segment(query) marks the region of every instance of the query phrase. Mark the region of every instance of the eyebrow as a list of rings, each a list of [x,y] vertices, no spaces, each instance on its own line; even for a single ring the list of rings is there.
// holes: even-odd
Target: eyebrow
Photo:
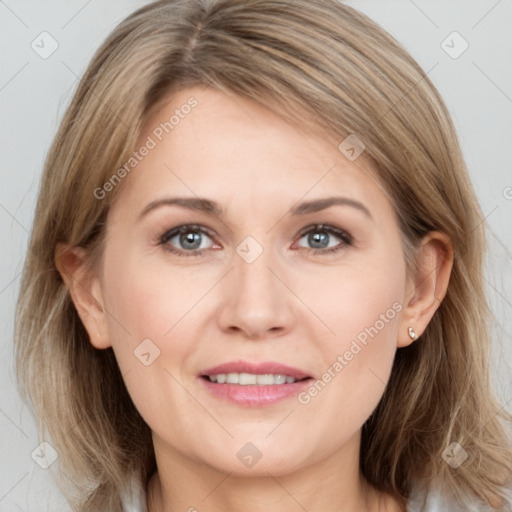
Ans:
[[[151,211],[163,206],[168,206],[177,205],[194,211],[198,211],[213,215],[220,217],[224,217],[224,211],[217,202],[205,198],[197,197],[169,197],[153,201],[146,205],[140,214],[139,219],[145,216]],[[359,210],[365,214],[368,218],[373,219],[369,209],[360,202],[356,200],[344,197],[336,196],[302,202],[290,209],[291,216],[299,216],[317,212],[328,208],[335,205],[349,206]]]

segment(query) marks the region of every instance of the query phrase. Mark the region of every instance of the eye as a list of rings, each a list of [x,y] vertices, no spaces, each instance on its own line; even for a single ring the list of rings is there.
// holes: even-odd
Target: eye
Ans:
[[[316,253],[329,253],[338,251],[348,246],[352,245],[353,241],[351,235],[345,231],[334,227],[334,226],[318,224],[319,225],[310,226],[300,233],[301,237],[299,241],[305,239],[307,244],[310,244],[310,247],[306,247],[299,245],[299,247],[312,250]],[[333,237],[339,239],[337,244]]]
[[[169,251],[177,254],[181,256],[191,256],[203,254],[204,250],[208,248],[208,244],[207,239],[212,240],[209,230],[198,225],[188,224],[190,225],[182,225],[165,232],[160,238],[160,243]]]
[[[179,256],[200,256],[210,248],[221,248],[221,245],[212,246],[208,244],[208,240],[213,241],[213,234],[206,228],[202,226],[193,224],[189,224],[176,227],[167,231],[160,237],[159,242],[168,251],[176,254]],[[300,234],[299,244],[299,248],[312,250],[315,253],[333,253],[353,244],[352,236],[347,232],[330,225],[316,224],[303,229]],[[303,238],[310,247],[304,246],[300,243]],[[337,243],[335,239],[339,239]]]

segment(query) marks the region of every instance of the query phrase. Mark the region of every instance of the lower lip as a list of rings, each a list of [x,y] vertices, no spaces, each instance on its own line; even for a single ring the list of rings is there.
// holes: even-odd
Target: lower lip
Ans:
[[[200,377],[207,390],[215,396],[222,399],[241,406],[258,407],[266,406],[297,395],[311,384],[312,378],[291,383],[272,385],[250,385],[220,384],[212,382],[210,380]]]

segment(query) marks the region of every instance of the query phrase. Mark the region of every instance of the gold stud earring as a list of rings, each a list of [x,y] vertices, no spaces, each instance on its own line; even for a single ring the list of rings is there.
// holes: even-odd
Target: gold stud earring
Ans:
[[[412,327],[409,327],[408,331],[409,335],[412,340],[416,339],[417,335],[415,332]]]

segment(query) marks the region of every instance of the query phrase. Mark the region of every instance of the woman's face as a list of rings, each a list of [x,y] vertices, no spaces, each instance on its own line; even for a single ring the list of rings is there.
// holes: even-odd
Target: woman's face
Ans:
[[[400,324],[400,313],[406,294],[406,273],[398,226],[389,198],[364,168],[362,157],[352,161],[352,151],[343,153],[322,133],[306,135],[260,104],[211,89],[190,88],[173,95],[169,103],[150,118],[139,141],[139,150],[121,183],[120,195],[109,213],[105,250],[98,285],[107,320],[108,335],[133,401],[154,434],[155,447],[168,454],[197,461],[224,472],[279,475],[294,471],[358,446],[361,427],[380,401],[391,370]],[[320,203],[328,198],[341,198],[337,204]]]

